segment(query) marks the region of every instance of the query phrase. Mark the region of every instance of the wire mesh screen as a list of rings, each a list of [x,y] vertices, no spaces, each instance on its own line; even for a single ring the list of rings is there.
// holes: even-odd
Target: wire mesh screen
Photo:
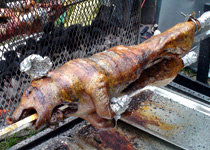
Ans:
[[[27,0],[23,1],[9,0],[1,0],[0,3],[0,85],[0,129],[5,125],[5,117],[13,112],[17,106],[21,98],[23,92],[30,83],[31,79],[28,75],[20,71],[20,63],[27,57],[33,54],[37,54],[43,57],[48,56],[53,63],[53,68],[57,67],[75,58],[87,57],[94,54],[117,45],[132,45],[138,43],[139,33],[139,27],[140,23],[139,12],[140,7],[139,0],[55,0]]]

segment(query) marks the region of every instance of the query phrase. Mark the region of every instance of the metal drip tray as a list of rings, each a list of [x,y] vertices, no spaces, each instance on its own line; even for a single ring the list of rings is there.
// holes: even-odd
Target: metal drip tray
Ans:
[[[68,149],[117,149],[140,149],[151,150],[158,149],[165,150],[163,149],[172,150],[186,149],[193,150],[209,150],[210,148],[210,107],[196,100],[166,88],[165,89],[149,86],[141,90],[135,92],[131,94],[132,100],[129,105],[129,107],[122,116],[121,121],[119,121],[116,128],[109,131],[98,130],[86,122],[78,118],[72,119],[68,122],[51,133],[49,133],[45,130],[34,136],[9,149],[53,149],[64,147]]]
[[[156,136],[177,146],[182,148],[191,150],[195,149],[199,150],[210,149],[210,107],[207,106],[198,102],[194,99],[185,96],[178,93],[171,92],[167,89],[163,89],[155,87],[149,86],[141,90],[133,93],[132,100],[130,104],[129,108],[123,115],[121,119],[123,121]]]

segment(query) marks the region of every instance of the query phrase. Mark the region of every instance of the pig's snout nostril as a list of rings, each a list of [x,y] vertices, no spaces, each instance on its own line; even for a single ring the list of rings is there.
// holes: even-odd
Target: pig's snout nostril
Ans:
[[[7,124],[11,125],[12,124],[15,122],[15,118],[11,116],[7,116],[5,120],[6,120]]]

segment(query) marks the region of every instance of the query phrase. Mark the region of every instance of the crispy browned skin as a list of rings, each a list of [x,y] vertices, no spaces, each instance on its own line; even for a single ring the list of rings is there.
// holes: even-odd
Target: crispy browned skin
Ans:
[[[164,59],[160,62],[143,71],[139,79],[129,85],[123,92],[123,94],[128,94],[134,91],[135,90],[140,89],[148,85],[159,86],[164,86],[166,85],[174,79],[179,71],[183,68],[183,63],[181,58],[177,57],[173,57],[169,59]]]
[[[183,66],[181,58],[189,51],[193,43],[194,34],[196,28],[193,22],[187,22],[179,24],[157,36],[154,36],[148,40],[138,45],[132,46],[117,46],[103,52],[96,54],[89,58],[76,59],[68,62],[62,66],[48,73],[46,77],[38,80],[34,80],[29,87],[24,93],[21,101],[18,107],[15,111],[12,116],[7,118],[7,122],[10,124],[20,119],[23,110],[28,109],[35,109],[39,115],[35,125],[36,128],[40,127],[42,124],[49,123],[54,108],[62,103],[66,102],[70,105],[73,104],[77,104],[78,110],[72,115],[84,118],[93,125],[99,128],[108,128],[113,126],[112,119],[114,115],[110,107],[110,99],[119,95],[124,91],[127,92],[138,89],[150,84],[155,84],[166,79],[170,79],[167,82],[174,78]]]

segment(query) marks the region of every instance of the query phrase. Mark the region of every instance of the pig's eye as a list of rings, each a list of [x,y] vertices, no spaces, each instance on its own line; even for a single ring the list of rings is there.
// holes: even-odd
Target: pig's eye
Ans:
[[[32,91],[30,90],[26,90],[25,94],[27,97],[30,93],[31,94]]]
[[[28,97],[29,93],[30,95],[34,87],[30,86],[29,86],[25,93],[26,97],[27,95]]]

